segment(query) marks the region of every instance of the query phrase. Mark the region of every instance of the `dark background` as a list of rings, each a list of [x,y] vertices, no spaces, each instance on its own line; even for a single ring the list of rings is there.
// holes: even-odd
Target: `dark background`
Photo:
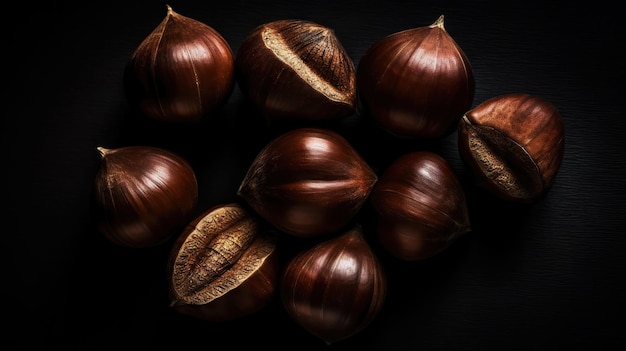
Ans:
[[[411,150],[429,148],[448,158],[466,188],[474,230],[441,254],[424,262],[406,263],[397,261],[377,249],[389,275],[387,302],[376,320],[360,334],[329,347],[291,322],[277,301],[257,314],[229,323],[207,323],[177,314],[168,307],[164,269],[170,243],[155,248],[134,250],[119,248],[102,239],[94,230],[91,187],[99,162],[96,146],[116,147],[133,144],[153,144],[184,154],[196,169],[200,190],[199,211],[212,205],[238,200],[234,194],[249,163],[264,143],[274,134],[245,102],[237,86],[218,118],[195,128],[166,128],[131,121],[122,88],[122,70],[131,53],[166,15],[165,1],[109,1],[76,3],[54,2],[5,6],[3,40],[6,106],[2,121],[3,180],[8,193],[2,237],[3,255],[9,258],[3,278],[4,342],[13,349],[71,350],[263,348],[274,347],[303,350],[342,349],[379,350],[467,350],[614,349],[625,345],[626,246],[624,205],[626,184],[624,93],[624,13],[600,0],[577,5],[569,2],[533,1],[518,2],[446,1],[168,1],[177,13],[203,21],[218,30],[236,51],[244,36],[254,27],[267,21],[289,18],[309,19],[332,28],[356,64],[371,43],[396,31],[430,24],[443,13],[446,28],[470,58],[476,78],[475,105],[490,97],[508,92],[524,92],[544,96],[560,110],[566,127],[565,156],[552,190],[540,201],[527,207],[503,203],[473,188],[457,153],[455,133],[434,144],[395,141],[360,122],[358,114],[340,129],[378,171],[395,155]]]

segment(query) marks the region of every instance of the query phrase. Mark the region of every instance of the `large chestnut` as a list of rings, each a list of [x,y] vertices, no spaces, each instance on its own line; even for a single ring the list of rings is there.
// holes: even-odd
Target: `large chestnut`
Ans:
[[[430,26],[413,28],[392,34],[377,41],[366,51],[359,63],[357,71],[357,87],[362,108],[380,127],[396,136],[407,138],[417,137],[427,139],[439,138],[451,133],[455,129],[460,118],[472,105],[475,89],[473,70],[465,53],[445,29],[443,14]]]
[[[272,140],[261,150],[253,161],[239,187],[237,194],[265,219],[281,231],[299,237],[310,237],[327,234],[340,230],[354,217],[368,197],[377,177],[375,173],[348,141],[336,131],[320,128],[297,128],[282,134]]]
[[[237,51],[236,60],[236,80],[244,93],[256,108],[270,122],[277,120],[294,120],[319,121],[340,119],[352,114],[356,107],[356,76],[354,64],[332,29],[310,21],[287,19],[266,23],[257,27],[247,35]]]
[[[428,151],[414,151],[399,157],[384,170],[371,195],[371,202],[376,213],[376,234],[382,246],[395,257],[408,261],[422,260],[434,256],[449,246],[458,238],[471,230],[468,208],[464,190],[448,161],[436,153]]]
[[[458,144],[462,158],[473,174],[476,184],[499,197],[508,201],[527,203],[535,202],[551,187],[564,155],[564,126],[560,114],[554,105],[546,99],[535,95],[519,93],[511,93],[494,97],[483,102],[465,114],[459,123]]]
[[[170,285],[171,306],[180,313],[204,320],[215,321],[225,321],[235,319],[255,313],[267,305],[275,294],[279,273],[278,257],[276,253],[277,237],[265,228],[256,216],[241,205],[236,203],[217,205],[207,210],[188,225],[172,247],[168,263],[168,277]]]
[[[182,156],[165,149],[147,146],[127,146],[114,149],[97,148],[101,156],[101,162],[95,178],[95,201],[98,206],[98,229],[107,238],[116,244],[128,247],[146,247],[161,244],[172,236],[175,232],[183,227],[192,216],[198,200],[198,187],[194,171],[191,166]]]
[[[198,122],[222,106],[231,94],[235,84],[234,73],[234,55],[228,43],[222,35],[213,28],[204,23],[177,13],[167,6],[167,14],[160,24],[144,39],[129,59],[124,74],[124,85],[130,106],[144,115],[157,120],[182,123]]]
[[[376,318],[384,303],[387,289],[385,272],[382,265],[364,237],[361,226],[357,225],[337,236],[326,240],[298,254],[289,261],[282,274],[280,282],[281,301],[289,316],[310,333],[330,344],[343,340],[362,331]]]

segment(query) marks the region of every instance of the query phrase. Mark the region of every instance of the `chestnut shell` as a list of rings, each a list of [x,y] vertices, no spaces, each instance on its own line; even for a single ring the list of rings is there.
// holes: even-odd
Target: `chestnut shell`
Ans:
[[[95,178],[95,201],[98,207],[98,229],[106,237],[117,245],[129,247],[145,247],[158,245],[170,238],[176,231],[183,227],[193,214],[198,200],[198,186],[194,171],[189,163],[181,156],[168,150],[147,146],[127,146],[114,149],[97,148],[101,155],[101,162]]]
[[[350,115],[355,112],[357,99],[356,90],[356,67],[332,29],[310,21],[290,19],[269,22],[257,27],[248,34],[238,49],[236,57],[236,80],[244,93],[269,122],[289,120],[296,121],[323,121],[339,119]]]
[[[477,185],[504,200],[523,203],[531,203],[543,196],[552,185],[564,155],[564,125],[559,112],[553,104],[541,96],[521,93],[511,93],[496,96],[485,101],[466,113],[459,123],[458,144],[461,157],[471,171]]]
[[[269,304],[275,294],[279,273],[279,261],[277,251],[277,237],[265,228],[255,214],[237,203],[230,203],[209,208],[187,225],[172,247],[167,267],[170,290],[171,306],[178,312],[200,319],[219,322],[237,319],[257,312]]]
[[[328,234],[340,230],[349,223],[365,202],[377,179],[376,174],[346,139],[335,131],[319,128],[296,128],[280,135],[268,143],[259,153],[250,166],[238,190],[238,195],[242,198],[258,213],[279,230],[298,237],[310,237]]]
[[[177,13],[167,6],[167,14],[160,24],[142,41],[127,63],[124,74],[124,88],[131,107],[143,115],[156,120],[181,123],[193,123],[201,121],[224,104],[232,92],[235,84],[234,71],[234,55],[226,39],[213,28],[204,23]]]
[[[429,26],[413,28],[392,34],[377,41],[366,51],[359,63],[357,70],[357,88],[363,112],[371,117],[381,128],[398,137],[432,139],[440,138],[449,134],[455,129],[460,118],[472,106],[475,89],[475,82],[472,68],[466,54],[445,29],[443,25],[443,15],[436,22]]]
[[[361,226],[358,224],[348,230],[299,253],[288,262],[281,276],[280,285],[281,300],[290,317],[310,333],[330,344],[343,340],[362,331],[376,318],[382,307],[386,298],[387,284],[386,275],[383,267],[363,235]]]
[[[449,246],[458,238],[471,230],[468,208],[464,189],[450,165],[441,155],[428,151],[415,151],[401,156],[385,169],[371,194],[371,202],[376,213],[376,234],[383,247],[395,257],[408,261],[422,260],[434,256]]]

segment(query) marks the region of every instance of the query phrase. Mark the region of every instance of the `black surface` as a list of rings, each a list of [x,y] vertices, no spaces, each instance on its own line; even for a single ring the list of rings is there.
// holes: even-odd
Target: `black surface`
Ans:
[[[230,1],[217,3],[206,1],[168,1],[176,12],[203,21],[220,31],[235,51],[249,30],[266,21],[288,18],[309,19],[333,28],[356,64],[368,46],[381,37],[403,29],[431,24],[440,14],[445,14],[446,28],[469,56],[476,76],[475,104],[495,95],[511,92],[535,93],[552,101],[563,115],[566,130],[565,157],[553,187],[545,198],[529,207],[504,204],[473,188],[457,155],[455,133],[434,145],[394,141],[371,130],[347,126],[342,131],[379,171],[391,155],[414,149],[431,148],[449,159],[466,186],[474,230],[442,254],[424,262],[403,263],[380,253],[389,275],[388,299],[378,318],[363,333],[328,347],[290,321],[277,301],[258,314],[229,323],[213,324],[178,315],[168,307],[164,269],[169,244],[151,249],[131,250],[114,247],[95,232],[92,219],[91,186],[98,164],[97,146],[115,147],[143,143],[167,147],[187,157],[196,170],[200,185],[199,211],[211,205],[237,200],[235,192],[251,159],[272,134],[244,102],[237,87],[217,120],[195,128],[166,128],[129,122],[122,86],[122,70],[130,54],[165,15],[165,2],[98,1],[81,4],[51,3],[4,8],[4,23],[16,23],[3,31],[7,105],[2,122],[3,180],[9,194],[2,243],[8,261],[3,279],[4,322],[2,343],[19,346],[8,349],[73,350],[239,349],[244,348],[399,350],[465,350],[614,349],[625,346],[626,244],[624,203],[626,184],[626,125],[624,103],[624,13],[599,1],[577,6],[569,2],[520,2],[516,5],[502,5],[509,2],[409,1]]]

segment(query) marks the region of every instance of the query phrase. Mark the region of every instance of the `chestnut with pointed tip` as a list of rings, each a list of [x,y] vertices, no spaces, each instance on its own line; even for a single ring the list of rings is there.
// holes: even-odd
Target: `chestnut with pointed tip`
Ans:
[[[442,156],[429,151],[415,151],[399,157],[384,171],[372,192],[371,202],[377,215],[376,234],[383,247],[395,257],[408,261],[422,260],[434,256],[449,246],[458,238],[471,230],[466,198],[464,190],[452,168]]]
[[[253,161],[239,187],[238,194],[258,213],[279,230],[298,237],[310,237],[327,234],[340,230],[351,221],[366,200],[377,179],[376,174],[347,140],[337,132],[328,129],[316,128],[297,128],[280,135],[271,141],[261,150]]]
[[[510,93],[501,95],[488,99],[466,113],[459,123],[458,142],[460,153],[465,163],[472,172],[476,184],[502,199],[515,202],[530,203],[543,196],[553,183],[564,154],[564,128],[562,119],[556,107],[543,97],[521,93]]]
[[[234,89],[234,55],[226,39],[213,28],[197,20],[178,14],[168,4],[167,14],[160,24],[145,38],[130,58],[124,73],[124,86],[130,105],[144,115],[159,121],[192,123],[201,121],[211,113],[219,109],[226,101]]]
[[[339,119],[350,115],[355,111],[356,101],[356,76],[354,64],[332,29],[310,21],[289,19],[270,22],[259,26],[247,35],[237,51],[236,60],[236,79],[242,90],[258,110],[270,121],[289,119],[293,120],[318,121]]]
[[[277,253],[277,237],[263,228],[258,218],[238,203],[212,206],[188,225],[172,247],[167,268],[170,287],[171,305],[178,312],[197,318],[210,321],[224,321],[236,319],[257,312],[267,305],[275,294],[279,273],[279,266]]]
[[[183,157],[168,150],[146,146],[127,146],[114,149],[109,149],[102,147],[97,148],[101,156],[101,162],[95,178],[95,201],[98,206],[98,229],[107,238],[117,245],[129,247],[146,247],[158,245],[169,239],[176,231],[183,227],[193,214],[198,200],[198,187],[194,171],[191,166]]]
[[[440,138],[451,133],[455,129],[460,118],[472,105],[475,89],[474,74],[468,58],[461,48],[444,28],[444,18],[442,14],[432,25],[414,28],[392,34],[374,43],[365,53],[359,63],[357,70],[357,87],[364,112],[372,117],[381,128],[398,137],[433,139]]]
[[[361,225],[357,225],[348,230],[299,253],[288,262],[281,276],[280,285],[281,300],[290,317],[311,334],[322,339],[328,344],[332,344],[357,334],[367,327],[377,316],[385,302],[387,286],[385,271],[378,258],[363,236]]]

